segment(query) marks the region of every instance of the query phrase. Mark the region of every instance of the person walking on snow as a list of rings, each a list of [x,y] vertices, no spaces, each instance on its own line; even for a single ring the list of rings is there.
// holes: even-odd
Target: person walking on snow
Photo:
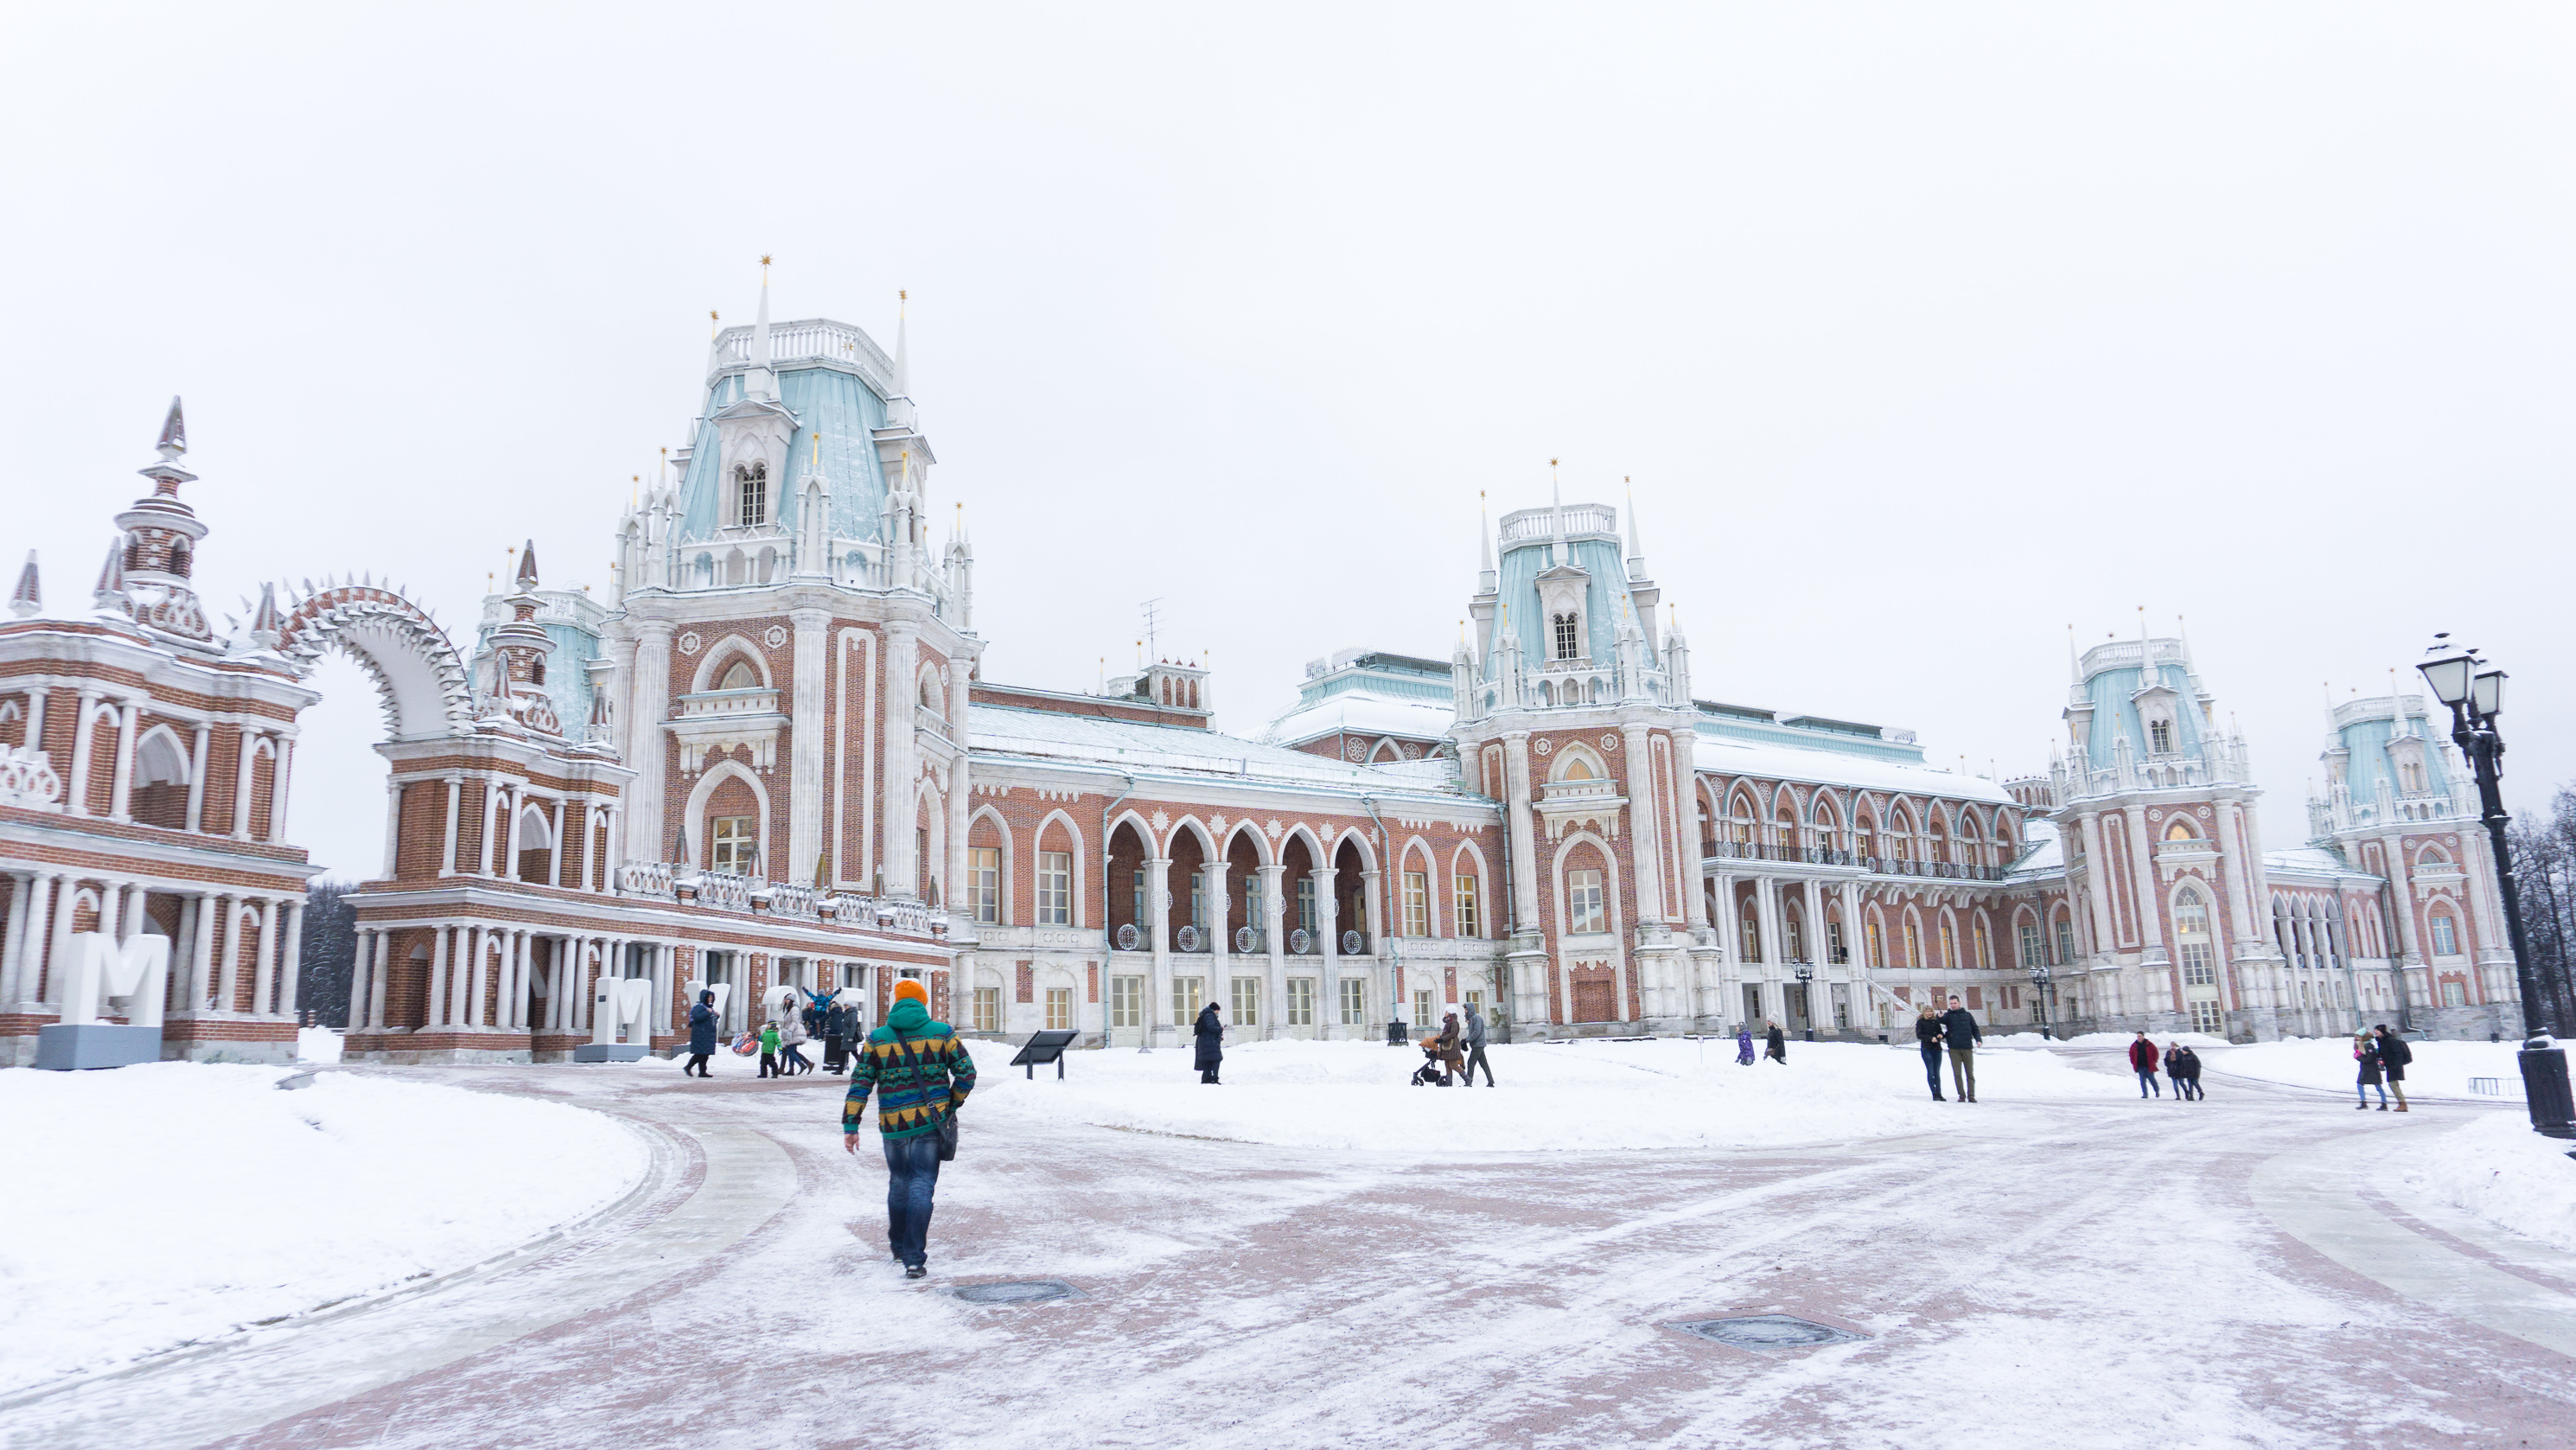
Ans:
[[[825,1071],[835,1075],[839,1074],[845,1065],[851,1011],[845,1005],[834,999],[826,1010],[824,1017]]]
[[[2380,1111],[2389,1111],[2389,1098],[2384,1082],[2376,1038],[2369,1032],[2356,1033],[2353,1042],[2353,1056],[2357,1064],[2356,1090],[2358,1110],[2369,1110],[2369,1089],[2377,1089]]]
[[[2178,1045],[2169,1059],[2168,1071],[2179,1097],[2197,1101],[2205,1097],[2200,1085],[2201,1063],[2195,1050],[2186,1045]]]
[[[2378,1035],[2377,1048],[2381,1070],[2397,1101],[2396,1112],[2403,1113],[2410,1111],[2403,1089],[2405,1069],[2412,1061],[2411,1047],[2401,1036],[2381,1023],[2372,1029]]]
[[[1972,1015],[1962,1006],[1960,997],[1953,995],[1949,999],[1949,1009],[1940,1019],[1952,1070],[1953,1086],[1962,1102],[1976,1102],[1974,1059],[1974,1048],[1982,1042],[1982,1032]]]
[[[1782,1065],[1786,1064],[1786,1046],[1785,1033],[1777,1022],[1766,1020],[1766,1058],[1777,1062]]]
[[[2184,1100],[2185,1094],[2182,1084],[2182,1077],[2176,1065],[2183,1048],[2178,1040],[2165,1048],[2162,1061],[2166,1076],[2175,1089],[2174,1098],[2178,1103]]]
[[[810,1038],[802,1014],[789,1018],[781,1032],[782,1067],[784,1074],[811,1073],[815,1065],[803,1054],[802,1047]]]
[[[1451,1078],[1464,1072],[1463,1032],[1455,1012],[1444,1014],[1441,1030],[1433,1038],[1433,1049],[1442,1064],[1442,1086],[1451,1085]]]
[[[1740,1024],[1737,1036],[1738,1055],[1738,1066],[1750,1066],[1756,1063],[1756,1056],[1749,1024]]]
[[[1472,1086],[1475,1071],[1481,1065],[1484,1069],[1488,1087],[1495,1086],[1489,1062],[1486,1057],[1487,1024],[1476,1003],[1470,1000],[1465,1006],[1466,1024],[1464,1040],[1468,1049],[1468,1054],[1461,1074],[1465,1085]]]
[[[2128,1048],[2129,1061],[2139,1080],[2141,1100],[2150,1096],[2151,1089],[2155,1097],[2162,1097],[2162,1088],[2156,1076],[2160,1058],[2155,1045],[2141,1029]]]
[[[1934,1005],[1928,1001],[1920,1005],[1915,1030],[1932,1100],[1946,1101],[1942,1086],[1943,1035],[1942,1024]]]
[[[1220,1085],[1219,1071],[1223,1055],[1222,1046],[1223,1026],[1217,1004],[1210,1002],[1196,1020],[1194,1031],[1195,1050],[1194,1065],[1200,1073],[1202,1085]]]
[[[777,1057],[782,1035],[778,1023],[772,1020],[764,1022],[759,1037],[760,1053],[759,1078],[782,1076]]]
[[[929,1018],[926,988],[909,979],[899,984],[885,1025],[870,1033],[851,1063],[851,1082],[841,1111],[845,1151],[856,1155],[865,1106],[872,1088],[877,1096],[879,1134],[888,1170],[889,1243],[893,1258],[904,1265],[907,1279],[926,1276],[926,1242],[942,1155],[943,1134],[974,1087],[976,1075],[972,1057],[949,1025]]]
[[[708,1078],[707,1063],[717,1049],[717,1022],[712,991],[702,989],[697,1003],[690,1008],[688,1019],[690,1034],[689,1051],[691,1055],[683,1070],[684,1074]]]

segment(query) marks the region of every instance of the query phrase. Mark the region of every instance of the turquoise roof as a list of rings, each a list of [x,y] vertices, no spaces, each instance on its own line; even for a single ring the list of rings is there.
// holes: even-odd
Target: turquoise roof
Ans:
[[[2145,671],[2134,665],[2103,670],[2085,681],[2085,689],[2094,707],[2087,752],[2092,769],[2105,769],[2114,763],[2114,747],[2124,732],[2134,757],[2148,753],[2148,735],[2132,697],[2145,686]],[[2181,731],[2176,753],[2198,757],[2203,754],[2201,709],[2188,668],[2178,662],[2161,662],[2154,667],[2154,678],[2178,697],[2175,715]]]
[[[837,368],[781,363],[775,372],[781,402],[798,420],[788,448],[786,479],[774,481],[774,519],[792,531],[799,525],[800,483],[813,467],[815,434],[821,435],[820,467],[831,493],[830,535],[835,538],[875,538],[880,530],[886,486],[872,433],[886,426],[886,402],[861,376]],[[720,435],[713,415],[743,398],[743,375],[734,373],[719,377],[709,391],[682,486],[682,537],[706,539],[716,532],[722,496]]]
[[[2393,798],[2409,794],[2399,784],[2387,747],[2396,734],[2396,721],[2385,716],[2361,719],[2345,725],[2337,732],[2339,743],[2348,753],[2344,782],[2351,798],[2359,803],[2373,801],[2384,783]],[[2409,719],[2412,732],[2426,741],[2424,756],[2430,792],[2447,793],[2451,787],[2441,739],[2430,736],[2422,718]]]
[[[1587,654],[1594,663],[1606,667],[1614,662],[1616,635],[1624,614],[1633,612],[1623,553],[1616,539],[1586,535],[1566,542],[1572,562],[1589,573],[1586,607]],[[1550,567],[1548,539],[1542,538],[1513,544],[1502,556],[1499,585],[1501,604],[1510,610],[1510,626],[1519,639],[1525,665],[1533,667],[1551,657],[1546,624],[1537,591],[1536,577]],[[1489,659],[1487,669],[1490,675],[1497,666]]]

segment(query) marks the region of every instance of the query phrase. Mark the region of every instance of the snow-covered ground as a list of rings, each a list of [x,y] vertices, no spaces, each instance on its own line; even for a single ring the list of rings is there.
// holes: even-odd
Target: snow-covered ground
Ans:
[[[297,1061],[307,1064],[338,1064],[342,1058],[343,1035],[339,1031],[325,1027],[300,1027],[298,1034]]]
[[[614,1200],[643,1175],[649,1156],[642,1136],[612,1117],[555,1104],[329,1071],[300,1092],[275,1089],[287,1068],[170,1063],[82,1073],[0,1072],[0,1158],[13,1168],[0,1197],[0,1392],[121,1361],[473,1263]]]
[[[1958,1126],[1960,1105],[1930,1101],[1918,1052],[1872,1045],[1791,1043],[1787,1067],[1764,1062],[1739,1068],[1732,1043],[1665,1040],[1512,1045],[1489,1049],[1498,1088],[1413,1088],[1405,1081],[1424,1060],[1419,1050],[1364,1043],[1269,1042],[1227,1048],[1220,1086],[1199,1086],[1187,1049],[1093,1051],[1069,1055],[1063,1082],[1045,1067],[1034,1082],[1008,1064],[1014,1044],[974,1042],[980,1084],[964,1119],[1035,1125],[1078,1123],[1150,1133],[1299,1147],[1409,1153],[1581,1150],[1789,1145],[1922,1132]],[[2134,1094],[2134,1085],[2042,1053],[1979,1053],[1979,1105],[2074,1099],[2112,1101]]]
[[[2407,1184],[2509,1229],[2576,1252],[2576,1160],[2566,1156],[2570,1144],[2535,1134],[2525,1112],[2496,1112],[2465,1127],[2402,1148],[2399,1172]]]
[[[1987,1045],[1991,1047],[2036,1048],[2062,1047],[2079,1049],[2126,1048],[2134,1039],[2134,1034],[2109,1032],[2084,1034],[2072,1038],[2044,1039],[2032,1032],[2016,1032],[2008,1035],[1988,1035]],[[2150,1035],[2160,1050],[2178,1044],[2188,1046],[2205,1055],[2213,1049],[2225,1049],[2230,1045],[2224,1038],[2196,1033]]]
[[[2354,1089],[2357,1067],[2349,1038],[2283,1040],[2202,1052],[2207,1070],[2277,1083],[2349,1093]],[[2489,1100],[2518,1102],[2523,1098],[2515,1042],[2410,1041],[2414,1061],[2406,1069],[2405,1086],[2409,1095],[2472,1098],[2471,1078],[2496,1078],[2503,1095]]]

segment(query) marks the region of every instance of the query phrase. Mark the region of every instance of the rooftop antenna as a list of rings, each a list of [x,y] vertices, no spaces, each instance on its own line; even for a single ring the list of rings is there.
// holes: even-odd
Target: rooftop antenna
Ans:
[[[1146,634],[1145,639],[1140,642],[1151,655],[1158,647],[1159,604],[1161,596],[1142,602],[1139,606]]]

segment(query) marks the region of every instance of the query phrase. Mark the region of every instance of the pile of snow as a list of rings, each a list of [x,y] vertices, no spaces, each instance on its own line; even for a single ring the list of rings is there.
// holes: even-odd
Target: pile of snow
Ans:
[[[1792,1042],[1787,1063],[1738,1067],[1732,1042],[1667,1040],[1513,1045],[1488,1049],[1498,1088],[1415,1088],[1406,1081],[1424,1060],[1420,1050],[1365,1043],[1269,1042],[1227,1048],[1220,1087],[1199,1085],[1189,1049],[1093,1051],[1069,1055],[1063,1082],[1047,1067],[1033,1083],[1008,1064],[1013,1043],[973,1042],[980,1083],[965,1116],[1048,1127],[1081,1124],[1161,1134],[1336,1150],[1420,1153],[1775,1146],[1923,1132],[1960,1126],[1962,1106],[1930,1101],[1918,1052],[1873,1045]],[[1979,1054],[1979,1106],[2043,1100],[2115,1100],[2135,1092],[2133,1082],[2077,1068],[2046,1053]]]
[[[2399,1166],[2404,1183],[2509,1229],[2563,1249],[2576,1250],[2576,1161],[2566,1157],[2569,1144],[2535,1134],[2523,1113],[2497,1113],[2423,1143],[2407,1145]]]
[[[318,1025],[299,1028],[297,1043],[297,1061],[308,1064],[338,1064],[342,1059],[343,1034],[337,1030]]]
[[[555,1104],[330,1072],[299,1092],[276,1089],[287,1069],[166,1062],[99,1072],[0,1072],[0,1157],[13,1171],[0,1200],[0,1393],[122,1361],[480,1261],[616,1199],[644,1175],[649,1156],[642,1137],[613,1118]]]
[[[2099,1032],[2045,1041],[2030,1033],[2016,1033],[2007,1037],[1989,1036],[1986,1045],[2008,1047],[2062,1047],[2079,1049],[2126,1048],[2136,1039],[2133,1033]],[[2225,1038],[2193,1032],[2148,1034],[2160,1051],[2175,1045],[2185,1045],[2204,1055],[2214,1049],[2224,1049],[2231,1046]]]
[[[2405,1088],[2410,1095],[2520,1102],[2522,1093],[2516,1042],[2409,1041],[2414,1060],[2406,1067]],[[2229,1048],[2222,1054],[2204,1054],[2207,1069],[2270,1082],[2351,1093],[2358,1072],[2350,1038],[2294,1039]],[[2471,1078],[2497,1078],[2502,1097],[2470,1093]]]

